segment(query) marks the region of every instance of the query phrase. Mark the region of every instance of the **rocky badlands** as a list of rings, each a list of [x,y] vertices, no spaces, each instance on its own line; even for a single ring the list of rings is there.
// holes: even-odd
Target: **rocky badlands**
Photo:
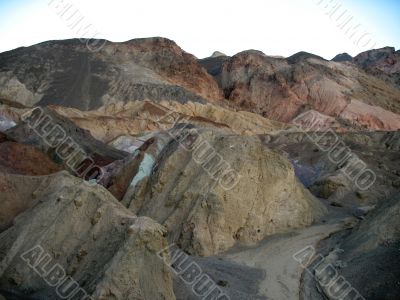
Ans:
[[[182,299],[314,299],[400,299],[400,52],[390,47],[368,51],[353,57],[343,52],[330,61],[310,53],[300,52],[289,57],[272,57],[255,50],[243,51],[231,57],[217,51],[211,57],[199,59],[183,50],[174,42],[165,38],[147,38],[118,43],[106,41],[100,51],[92,52],[79,40],[51,41],[0,53],[0,299]]]

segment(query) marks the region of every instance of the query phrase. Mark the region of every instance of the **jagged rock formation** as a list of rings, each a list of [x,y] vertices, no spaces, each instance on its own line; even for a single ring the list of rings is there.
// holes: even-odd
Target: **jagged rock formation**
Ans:
[[[62,272],[53,274],[53,286],[48,285],[44,279],[49,278],[45,273],[55,266],[65,271],[65,276],[71,276],[77,284],[65,289],[62,295],[72,295],[74,290],[78,293],[74,297],[79,300],[86,293],[96,299],[175,299],[172,287],[172,281],[167,268],[163,261],[157,256],[157,252],[166,247],[166,242],[163,236],[165,232],[163,227],[148,218],[135,216],[112,197],[110,193],[100,186],[88,186],[82,180],[60,172],[57,176],[41,178],[23,179],[36,181],[38,185],[30,196],[26,191],[18,196],[25,196],[31,203],[29,208],[15,220],[13,226],[0,234],[0,285],[4,289],[20,292],[27,296],[54,299],[58,297],[56,293],[63,290],[56,282],[63,277]],[[0,212],[4,212],[4,205],[13,200],[2,194],[6,201],[0,201]],[[44,275],[36,274],[37,269]],[[67,279],[68,284],[72,283],[71,279]]]
[[[111,163],[111,162],[125,158],[128,153],[121,152],[98,141],[88,131],[78,127],[72,122],[48,108],[36,108],[26,113],[23,118],[24,120],[14,127],[6,131],[7,136],[20,143],[36,146],[51,157],[55,161],[69,169],[78,170],[85,169],[87,163],[91,163],[96,166],[101,167]]]
[[[399,221],[400,205],[399,196],[397,195],[377,210],[367,215],[366,219],[351,230],[337,233],[329,240],[323,241],[318,250],[318,254],[323,256],[324,260],[318,259],[321,264],[317,267],[317,261],[312,262],[313,273],[304,273],[305,282],[308,282],[307,287],[301,291],[301,296],[311,300],[330,299],[363,297],[361,299],[397,299],[400,292],[400,286],[398,280],[400,273],[400,264],[397,258],[400,241],[400,225]],[[344,279],[335,282],[333,277],[329,284],[330,277],[322,270],[326,268],[334,268],[337,275]]]
[[[371,50],[361,53],[354,58],[354,62],[367,72],[373,75],[384,79],[394,83],[400,88],[400,51],[395,52],[395,48],[391,47],[386,47],[384,48]]]
[[[234,107],[260,114],[271,119],[283,122],[289,122],[302,113],[311,109],[333,118],[350,129],[361,127],[374,130],[395,130],[400,128],[400,93],[398,87],[398,54],[393,47],[368,51],[358,55],[348,65],[341,62],[350,60],[349,55],[341,54],[332,61],[327,61],[316,55],[304,52],[297,53],[287,58],[269,57],[258,51],[253,50],[241,52],[231,57],[218,53],[208,58],[198,60],[178,47],[174,42],[164,38],[135,39],[122,43],[107,42],[99,52],[92,53],[78,40],[52,41],[0,54],[0,82],[3,87],[0,92],[0,96],[29,106],[52,104],[90,110],[113,103],[147,99],[154,101],[172,100],[182,103],[193,102],[202,103],[211,102],[225,104],[224,98]]]
[[[93,53],[80,40],[51,41],[2,53],[0,57],[0,83],[2,87],[0,96],[11,99],[28,106],[54,104],[78,108],[84,110],[93,109],[112,102],[148,99],[157,101],[165,99],[185,102],[189,100],[193,101],[216,100],[221,99],[222,95],[217,85],[210,75],[198,65],[195,57],[185,52],[172,41],[162,38],[135,39],[124,43],[115,43],[107,42],[100,51]]]
[[[4,167],[3,171],[19,174],[30,175],[44,175],[57,172],[65,168],[74,175],[88,180],[95,179],[97,183],[107,188],[118,200],[122,199],[130,183],[137,172],[145,151],[153,141],[149,140],[138,148],[136,152],[130,155],[126,152],[117,150],[93,138],[89,132],[76,126],[70,121],[48,108],[40,110],[26,111],[27,115],[21,123],[9,130],[0,141],[0,166]]]
[[[342,123],[357,127],[362,126],[369,129],[379,129],[394,130],[400,128],[400,105],[398,99],[400,99],[400,90],[393,85],[365,73],[352,65],[347,65],[323,60],[314,55],[303,53],[299,53],[287,59],[268,57],[261,52],[252,50],[239,53],[225,61],[220,69],[221,73],[214,75],[224,92],[226,98],[243,109],[258,113],[268,118],[284,122],[289,122],[299,115],[311,109],[335,118]]]
[[[186,151],[174,138],[157,138],[160,142],[142,163],[142,172],[134,182],[133,186],[127,193],[123,201],[135,214],[151,217],[165,226],[170,233],[169,238],[190,253],[204,255],[216,254],[228,249],[237,243],[252,245],[269,235],[309,225],[320,217],[326,211],[297,180],[291,165],[287,160],[278,154],[264,147],[258,138],[226,135],[214,130],[186,129],[176,129],[170,134],[177,134],[177,139],[186,144],[193,143],[193,151]]]
[[[125,195],[127,190],[131,183],[133,179],[139,172],[139,168],[145,156],[145,152],[150,145],[154,143],[154,139],[150,138],[142,143],[131,155],[122,160],[118,160],[102,168],[102,176],[97,181],[97,183],[102,185],[108,189],[118,200],[122,200]]]
[[[233,246],[236,242],[255,243],[267,235],[309,225],[325,212],[316,200],[297,181],[290,163],[277,154],[267,150],[256,137],[245,138],[231,133],[228,126],[222,126],[203,118],[199,122],[212,123],[214,128],[223,127],[217,131],[201,129],[199,140],[205,139],[217,152],[217,166],[207,165],[206,169],[194,161],[191,153],[184,150],[167,132],[140,136],[136,139],[118,138],[111,143],[117,150],[95,140],[88,132],[77,127],[73,123],[49,108],[45,108],[42,113],[51,117],[53,125],[57,124],[67,132],[75,143],[87,153],[96,158],[95,162],[101,167],[101,177],[97,177],[97,183],[107,188],[114,196],[139,215],[150,216],[168,226],[171,234],[171,241],[180,243],[186,249],[198,254],[209,254],[221,252]],[[267,127],[279,124],[264,121],[262,117],[255,117],[248,113],[235,113],[213,107],[194,104],[181,105],[169,103],[169,109],[179,108],[185,116],[190,116],[187,120],[196,122],[202,113],[211,119],[225,122],[238,130],[243,125],[242,131],[249,125],[259,122],[269,133],[272,128]],[[7,135],[20,142],[36,146],[57,162],[58,154],[49,143],[29,126],[41,119],[29,110],[30,115],[24,122],[7,131]],[[166,201],[170,195],[182,195],[174,201],[181,204],[193,202],[198,206],[194,211],[187,211],[182,215],[178,209],[177,214],[184,217],[191,213],[195,219],[175,219],[163,220],[163,214],[168,210],[156,211],[151,203]],[[224,157],[224,164],[236,166],[241,183],[231,191],[226,191],[216,183],[214,176],[219,172],[235,170],[222,170],[218,157]],[[216,215],[214,222],[208,225],[206,230],[212,232],[212,237],[204,231],[205,214],[211,210],[220,206],[227,212]],[[238,212],[238,201],[244,201],[245,205],[241,210],[243,215],[225,229],[221,224],[222,220],[229,219]],[[147,110],[157,114],[160,107],[146,102],[141,102],[132,106],[133,110],[146,106]],[[153,186],[158,177],[168,178],[165,191]],[[109,112],[132,115],[128,105],[123,105]],[[260,180],[260,190],[255,189],[251,194],[246,186],[253,184],[255,179]],[[39,133],[46,130],[46,122],[38,122],[36,129]],[[182,179],[181,172],[187,173],[186,179],[177,185],[172,185],[168,181],[177,182]],[[254,220],[249,220],[249,216],[257,216],[258,211],[262,211],[270,217],[259,216]],[[169,126],[179,123],[180,118],[166,121]],[[280,212],[281,201],[290,209]],[[194,222],[196,228],[188,232],[190,222]],[[242,160],[247,154],[250,163],[245,164]],[[78,110],[66,109],[65,113],[72,112],[78,114]],[[225,175],[226,185],[230,183],[229,175]],[[293,202],[286,203],[290,193]],[[198,184],[190,186],[195,177]],[[176,173],[177,166],[184,171]],[[205,187],[210,187],[211,191],[204,191]],[[265,199],[263,195],[269,193],[269,198]],[[179,227],[182,222],[187,225]],[[70,164],[61,163],[66,167]],[[208,175],[212,170],[213,176]]]
[[[380,206],[397,193],[399,193],[400,183],[400,158],[398,154],[400,147],[400,131],[395,132],[350,132],[337,134],[312,132],[307,133],[301,132],[282,132],[276,135],[271,135],[262,137],[265,144],[286,154],[294,165],[297,176],[316,196],[327,199],[333,204],[348,207]],[[360,183],[357,187],[355,179],[362,169],[373,171],[376,176],[376,181],[369,180],[374,183],[366,190],[360,190],[359,186],[363,187]],[[352,163],[351,157],[357,158]]]
[[[174,274],[156,253],[169,244],[176,244],[214,281],[213,285],[234,299],[298,299],[300,290],[304,299],[325,299],[331,296],[320,283],[321,275],[309,277],[293,255],[299,249],[311,244],[369,299],[397,299],[399,267],[396,259],[399,245],[400,134],[400,92],[397,80],[399,51],[389,48],[368,51],[353,58],[343,53],[329,61],[310,53],[300,52],[288,58],[268,56],[257,50],[245,51],[231,57],[216,52],[211,57],[198,60],[166,38],[150,38],[118,43],[107,42],[99,52],[91,52],[78,40],[52,41],[0,54],[0,293],[8,299],[56,298],[57,286],[51,287],[36,272],[24,252],[34,249],[51,258],[50,265],[58,264],[81,288],[95,299],[194,299],[193,288],[182,280],[182,274]],[[349,171],[356,162],[361,169],[368,168],[370,177],[349,178]],[[42,273],[46,268],[44,259],[39,265]],[[372,175],[376,176],[371,186],[367,184]],[[94,164],[96,172],[88,172]]]

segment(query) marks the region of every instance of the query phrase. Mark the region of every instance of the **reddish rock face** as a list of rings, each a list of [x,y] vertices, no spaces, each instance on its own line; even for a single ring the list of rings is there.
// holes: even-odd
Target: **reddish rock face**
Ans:
[[[222,99],[222,93],[214,79],[197,63],[197,59],[192,55],[184,51],[174,42],[165,38],[151,38],[147,39],[138,39],[119,44],[115,43],[111,43],[102,51],[102,55],[113,50],[117,60],[132,60],[139,65],[146,67],[160,75],[171,84],[181,86],[190,91],[208,100],[214,101]]]
[[[199,60],[184,51],[174,42],[165,38],[157,38],[136,39],[120,43],[107,42],[98,52],[91,52],[78,40],[52,41],[14,50],[0,54],[0,80],[3,84],[0,96],[28,106],[40,105],[47,106],[52,104],[71,107],[86,111],[96,110],[105,105],[147,100],[157,102],[172,101],[184,104],[191,102],[205,104],[209,102],[225,107],[253,112],[272,120],[289,123],[303,113],[312,110],[322,114],[324,119],[334,118],[342,128],[362,128],[378,130],[399,130],[400,98],[400,77],[399,51],[389,47],[361,53],[353,59],[345,54],[340,55],[333,61],[327,61],[320,57],[306,52],[300,52],[288,58],[267,56],[262,52],[253,50],[241,52],[232,57],[217,53],[211,57]],[[13,119],[12,112],[4,111],[0,118],[0,129],[6,130]]]
[[[138,39],[120,43],[107,42],[104,47],[96,53],[92,52],[77,40],[51,41],[29,47],[21,48],[0,54],[0,81],[4,82],[0,93],[0,97],[9,98],[29,107],[39,104],[44,106],[53,104],[77,108],[81,110],[88,110],[95,109],[103,105],[120,101],[127,102],[133,100],[151,100],[155,101],[172,100],[184,103],[189,101],[196,102],[216,101],[222,99],[222,93],[214,79],[197,63],[197,59],[184,51],[172,41],[164,38],[151,38],[147,39]]]
[[[392,82],[396,84],[400,87],[400,51],[395,52],[395,48],[391,47],[384,47],[386,48],[376,49],[372,50],[361,53],[354,58],[354,62],[363,69],[370,74],[375,75]]]
[[[46,153],[55,161],[66,166],[71,165],[78,166],[74,162],[75,158],[72,154],[76,152],[76,158],[82,165],[89,161],[93,164],[100,167],[112,163],[113,161],[122,159],[126,157],[127,153],[120,151],[108,146],[97,140],[88,131],[76,126],[73,122],[58,114],[53,110],[49,108],[40,109],[36,108],[31,111],[29,117],[26,118],[25,122],[21,122],[16,126],[6,131],[7,136],[20,143],[34,146]],[[58,153],[61,153],[65,151],[64,155],[66,159],[61,159]],[[50,130],[51,129],[52,134],[46,134],[46,130]]]
[[[261,52],[252,50],[240,53],[224,61],[219,74],[214,74],[224,92],[225,97],[238,108],[258,113],[270,119],[289,123],[306,111],[313,110],[325,115],[325,119],[335,118],[341,127],[364,128],[379,130],[395,130],[400,128],[400,101],[400,91],[393,84],[367,74],[352,64],[344,63],[330,62],[314,55],[303,52],[294,55],[286,59],[266,56]]]
[[[311,107],[328,115],[337,115],[346,106],[348,101],[344,95],[340,93],[340,86],[328,76],[321,77],[321,66],[311,64],[304,60],[289,64],[287,60],[283,59],[268,57],[259,52],[247,51],[234,56],[223,66],[221,83],[226,97],[240,106],[262,114],[268,118],[285,122],[289,122],[297,115]]]
[[[2,172],[14,174],[29,175],[33,176],[40,175],[48,175],[63,170],[63,167],[53,162],[48,156],[38,149],[32,146],[31,146],[9,141],[0,142],[0,167]]]

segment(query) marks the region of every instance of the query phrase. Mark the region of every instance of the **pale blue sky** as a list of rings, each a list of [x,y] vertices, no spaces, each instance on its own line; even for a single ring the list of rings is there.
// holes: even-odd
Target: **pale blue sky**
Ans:
[[[232,55],[245,49],[256,49],[270,55],[288,56],[299,51],[311,52],[329,59],[338,53],[345,52],[355,55],[376,44],[375,48],[390,46],[400,48],[400,0],[342,0],[278,0],[274,1],[260,0],[204,0],[200,1],[180,0],[120,0],[106,1],[84,0],[14,0],[6,1],[0,0],[0,52],[22,46],[26,46],[52,39],[63,39],[77,37],[77,31],[68,27],[68,15],[77,10],[75,17],[79,15],[83,17],[82,24],[91,25],[88,35],[93,34],[95,29],[100,33],[96,36],[113,41],[123,41],[139,37],[162,36],[175,40],[183,49],[199,57],[206,57],[216,50]],[[346,17],[351,17],[352,26],[359,24],[359,32],[352,37],[338,26],[342,20],[337,21],[337,17],[346,10]],[[61,9],[60,3],[71,7],[62,18],[58,14]],[[341,5],[336,13],[329,16],[332,4],[337,2]]]

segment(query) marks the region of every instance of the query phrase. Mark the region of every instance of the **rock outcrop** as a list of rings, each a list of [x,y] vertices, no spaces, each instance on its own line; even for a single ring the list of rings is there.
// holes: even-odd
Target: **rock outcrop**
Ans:
[[[144,160],[141,166],[142,172],[136,179],[122,202],[137,215],[151,217],[166,227],[169,232],[169,240],[176,243],[190,253],[200,255],[209,255],[223,252],[236,244],[253,245],[268,235],[287,231],[309,225],[323,215],[325,209],[297,180],[292,166],[288,160],[263,146],[258,137],[247,137],[232,135],[227,135],[215,130],[201,130],[187,125],[187,128],[177,127],[168,132],[176,137],[157,138],[160,142]],[[186,151],[181,143],[192,150]]]
[[[213,57],[208,61],[206,67],[219,83],[224,92],[225,98],[232,102],[237,107],[260,114],[270,119],[285,122],[290,122],[299,115],[310,110],[314,110],[328,117],[332,117],[347,127],[354,128],[362,127],[375,130],[395,130],[400,128],[400,105],[398,99],[400,99],[400,90],[394,85],[377,77],[366,73],[353,64],[346,64],[327,61],[317,56],[303,52],[298,53],[286,59],[267,56],[259,51],[250,50],[242,52],[230,58],[224,58],[224,62],[218,61],[212,66]]]
[[[38,149],[30,145],[26,145],[11,141],[0,142],[0,171],[8,173],[26,175],[46,175],[58,172],[63,169],[63,167],[51,160],[48,156]]]
[[[60,296],[68,296],[73,299],[81,299],[85,294],[97,299],[175,299],[168,267],[156,254],[168,245],[164,239],[165,229],[147,217],[137,217],[116,201],[108,191],[99,186],[89,186],[82,180],[61,172],[57,176],[49,177],[43,179],[33,178],[38,183],[38,187],[31,195],[25,194],[34,204],[16,219],[11,227],[0,233],[0,286],[4,289],[19,292],[29,297],[54,299]],[[6,195],[6,202],[0,201],[1,213],[5,204],[12,200]]]
[[[64,125],[61,121],[62,126],[73,126],[87,130],[96,139],[107,143],[122,135],[130,134],[134,136],[153,131],[172,128],[176,122],[183,121],[203,127],[222,129],[231,133],[247,135],[264,134],[290,127],[286,124],[270,120],[251,112],[235,110],[227,106],[221,106],[210,103],[204,104],[190,102],[183,104],[173,101],[162,101],[158,103],[147,100],[141,101],[119,102],[103,106],[96,110],[88,111],[82,111],[77,109],[59,106],[47,106],[51,113],[73,122],[73,125]],[[31,109],[20,109],[16,110],[8,106],[0,106],[0,123],[3,119],[5,126],[3,131],[13,128],[31,113]],[[53,121],[59,122],[57,116]]]
[[[52,160],[62,165],[76,174],[82,174],[84,177],[86,172],[92,166],[97,168],[107,165],[116,160],[120,160],[126,157],[127,153],[117,150],[102,143],[94,138],[88,131],[76,126],[74,123],[49,108],[36,108],[27,112],[22,118],[23,120],[16,126],[6,131],[6,135],[12,139],[20,143],[34,146],[50,156]]]
[[[371,50],[361,53],[354,58],[354,62],[367,72],[371,74],[392,82],[400,88],[400,51],[395,52],[395,48],[391,47],[386,47],[384,48]]]
[[[185,52],[172,41],[161,37],[116,43],[105,41],[103,47],[94,53],[80,40],[51,41],[0,53],[0,299],[83,299],[145,299],[195,299],[195,284],[187,284],[196,273],[207,281],[208,289],[235,299],[313,299],[332,298],[328,288],[320,282],[327,276],[306,271],[293,254],[306,245],[325,257],[322,267],[330,264],[368,299],[398,299],[400,268],[397,257],[400,245],[399,212],[400,169],[400,101],[398,51],[388,48],[367,51],[353,58],[344,52],[330,61],[310,53],[300,52],[287,58],[267,55],[253,49],[230,57],[218,52],[201,60]],[[203,288],[203,299],[217,298],[213,292],[206,295]]]
[[[0,214],[0,233],[12,225],[15,217],[36,204],[37,200],[32,196],[35,190],[39,189],[41,184],[47,185],[51,178],[47,176],[23,176],[0,172],[0,191],[1,189],[0,198],[1,207]]]
[[[267,56],[260,51],[252,50],[241,52],[231,57],[219,53],[199,60],[184,51],[172,41],[164,38],[134,39],[123,43],[106,42],[98,52],[91,52],[80,40],[49,41],[29,47],[20,48],[0,54],[0,98],[10,99],[26,106],[43,105],[54,105],[71,107],[86,111],[116,103],[147,100],[154,101],[174,101],[182,104],[192,102],[205,104],[210,102],[256,113],[273,120],[289,123],[300,114],[312,110],[333,118],[349,129],[396,130],[400,128],[399,53],[390,47],[368,51],[358,55],[353,59],[344,53],[329,61],[311,53],[299,52],[287,58]],[[0,119],[0,129],[5,121]]]
[[[26,109],[24,107],[18,106],[20,107],[16,107],[14,106],[19,104],[18,103],[9,101],[2,99],[0,99],[0,131],[4,132],[5,131],[15,126],[20,120],[20,116],[24,113]]]
[[[397,299],[400,292],[400,286],[398,280],[400,273],[400,264],[397,258],[400,244],[400,225],[398,216],[400,212],[400,202],[398,195],[377,210],[367,215],[366,219],[351,230],[334,234],[332,238],[321,243],[318,255],[322,255],[323,259],[316,259],[321,263],[317,266],[316,260],[312,264],[311,272],[304,275],[305,281],[312,282],[312,286],[302,291],[301,295],[309,299],[320,299],[317,295],[322,293],[325,298],[331,300],[340,298],[383,299]],[[331,276],[326,273],[328,269],[332,272]],[[312,280],[309,275],[315,276]]]
[[[172,41],[164,38],[134,39],[123,43],[107,42],[98,52],[92,52],[82,43],[78,39],[46,42],[29,47],[20,48],[0,54],[0,83],[2,87],[0,96],[31,107],[36,104],[45,105],[54,104],[78,108],[82,110],[95,109],[105,104],[122,101],[149,99],[156,101],[165,99],[185,102],[189,100],[204,102],[204,99],[215,101],[222,98],[222,94],[214,80],[197,62],[195,57],[185,52]]]
[[[322,132],[283,132],[261,137],[263,141],[267,146],[282,152],[290,159],[294,166],[297,175],[303,183],[318,197],[328,199],[331,204],[346,207],[379,207],[399,192],[400,184],[400,158],[398,154],[400,147],[400,132],[347,132],[332,134],[332,131]],[[363,180],[356,180],[363,178],[360,174],[371,175],[362,185]]]

